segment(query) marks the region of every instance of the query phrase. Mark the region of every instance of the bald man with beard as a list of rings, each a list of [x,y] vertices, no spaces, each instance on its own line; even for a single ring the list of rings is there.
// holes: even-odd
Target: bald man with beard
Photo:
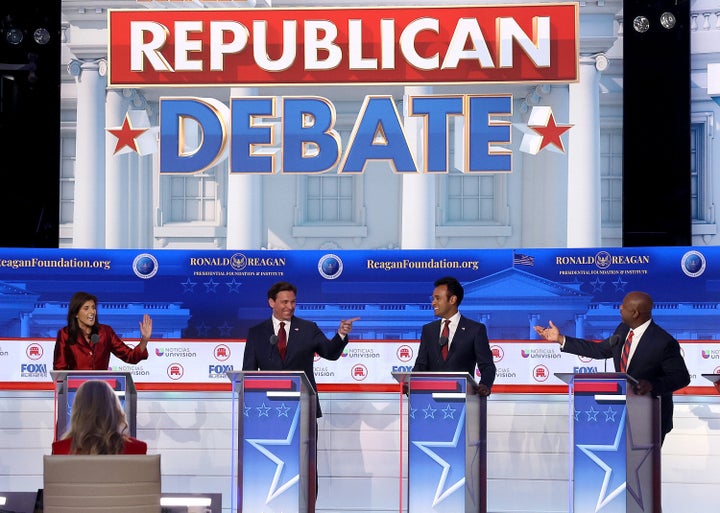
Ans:
[[[551,320],[548,327],[534,326],[535,331],[546,340],[559,343],[562,351],[595,359],[604,359],[613,357],[616,372],[625,372],[639,382],[633,390],[640,395],[650,394],[661,397],[661,425],[662,441],[673,426],[673,392],[690,384],[690,376],[682,355],[678,341],[652,320],[653,300],[646,292],[634,291],[627,294],[620,306],[621,322],[615,330],[613,336],[599,342],[595,342],[562,335]],[[623,351],[626,344],[628,349],[623,359]],[[631,332],[630,343],[626,343]]]

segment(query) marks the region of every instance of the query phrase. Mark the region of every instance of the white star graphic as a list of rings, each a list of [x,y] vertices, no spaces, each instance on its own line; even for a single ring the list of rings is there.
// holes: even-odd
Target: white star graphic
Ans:
[[[278,486],[280,478],[285,462],[267,449],[264,445],[286,446],[290,445],[295,435],[299,421],[299,416],[300,408],[297,408],[287,435],[284,439],[246,439],[247,442],[254,447],[276,465],[276,468],[266,498],[266,504],[280,495],[299,481],[299,473],[293,476],[283,484]]]
[[[624,433],[625,421],[625,410],[623,409],[622,417],[618,425],[615,438],[613,444],[609,445],[589,444],[578,444],[576,447],[584,453],[605,472],[601,488],[595,508],[595,512],[597,512],[614,498],[620,494],[626,487],[626,480],[624,482],[608,493],[608,488],[613,469],[595,454],[595,452],[617,452],[621,440]]]
[[[593,420],[593,421],[597,422],[597,416],[600,412],[599,410],[595,410],[594,407],[591,406],[590,410],[586,410],[585,412],[587,416],[587,421]]]
[[[287,407],[284,402],[281,405],[275,408],[276,409],[278,413],[278,417],[284,416],[285,417],[289,417],[288,412],[289,412],[291,408]]]
[[[640,468],[650,455],[653,449],[653,444],[635,444],[632,432],[632,426],[628,425],[628,432],[630,443],[630,450],[634,452],[636,451],[640,451],[640,458],[635,469],[628,468],[626,472],[626,481],[629,477],[633,477],[632,482],[627,484],[627,490],[635,500],[643,511],[644,511],[640,473]],[[629,461],[636,461],[638,457],[633,455],[631,458],[628,458]],[[641,454],[643,450],[646,454]]]
[[[430,447],[439,447],[452,448],[457,447],[462,429],[465,421],[465,408],[463,407],[460,414],[453,438],[449,441],[416,441],[412,443],[430,457],[434,461],[442,467],[441,475],[436,490],[432,506],[433,508],[448,497],[458,489],[464,486],[465,481],[465,477],[463,477],[443,491],[450,468],[450,464],[433,451]]]
[[[606,422],[615,422],[616,411],[612,409],[609,405],[607,410],[603,412],[605,414],[605,418]]]
[[[437,410],[432,408],[430,404],[426,407],[426,408],[422,410],[425,414],[425,418],[435,418],[434,414]]]

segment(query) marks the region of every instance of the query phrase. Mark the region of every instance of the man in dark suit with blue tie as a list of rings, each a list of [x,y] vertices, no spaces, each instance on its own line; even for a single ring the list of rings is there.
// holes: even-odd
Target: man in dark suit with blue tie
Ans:
[[[495,378],[496,370],[489,344],[485,325],[472,320],[461,315],[458,309],[464,297],[464,290],[458,280],[452,277],[444,277],[435,281],[432,302],[434,313],[439,319],[423,326],[419,348],[413,371],[448,372],[468,372],[473,378],[476,365],[480,373],[480,380],[477,391],[482,395],[489,395]]]
[[[560,343],[562,351],[595,359],[613,358],[616,371],[626,373],[638,381],[633,391],[641,396],[650,393],[661,398],[661,425],[662,441],[673,426],[673,392],[690,384],[690,376],[682,355],[678,341],[652,320],[653,299],[645,292],[634,291],[627,294],[620,306],[621,321],[612,336],[599,342],[595,342],[562,335],[557,328],[550,320],[549,327],[535,326],[535,331],[547,340]]]

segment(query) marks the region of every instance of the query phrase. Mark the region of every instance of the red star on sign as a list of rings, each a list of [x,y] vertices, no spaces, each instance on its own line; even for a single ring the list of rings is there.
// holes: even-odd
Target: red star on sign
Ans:
[[[141,129],[133,129],[128,115],[127,112],[121,128],[111,129],[106,130],[118,139],[114,152],[115,155],[126,146],[137,153],[139,152],[136,140],[138,137],[148,130],[147,128]]]
[[[540,145],[540,150],[551,144],[555,145],[559,149],[564,153],[565,151],[563,143],[560,136],[570,129],[573,125],[562,125],[558,126],[555,122],[553,113],[550,112],[549,117],[545,126],[531,126],[538,134],[542,136],[542,141]]]

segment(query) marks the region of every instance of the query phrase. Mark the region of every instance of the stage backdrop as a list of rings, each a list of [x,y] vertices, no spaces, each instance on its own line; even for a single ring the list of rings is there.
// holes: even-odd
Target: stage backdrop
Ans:
[[[404,0],[380,7],[311,0],[274,5],[269,0],[214,2],[146,2],[115,0],[109,10],[65,0],[62,11],[66,32],[62,56],[69,73],[63,76],[60,248],[252,249],[374,249],[622,246],[622,37],[618,32],[623,2],[615,0],[589,6],[573,2],[489,3],[468,6],[466,0],[433,3]],[[553,208],[547,208],[547,195],[553,195]]]
[[[566,389],[554,373],[614,370],[610,361],[596,361],[560,353],[558,345],[537,339],[532,327],[552,320],[565,334],[600,340],[611,335],[620,320],[618,307],[627,291],[644,290],[655,299],[654,319],[680,340],[693,379],[686,392],[707,392],[708,382],[700,374],[720,372],[720,248],[673,247],[669,248],[631,248],[416,251],[313,251],[74,250],[0,249],[0,386],[7,388],[49,388],[55,335],[66,323],[68,299],[78,289],[94,293],[99,297],[99,322],[111,325],[130,344],[139,339],[139,322],[144,312],[152,315],[154,327],[149,359],[133,367],[112,359],[111,369],[131,372],[141,389],[229,389],[225,373],[242,367],[244,339],[250,326],[270,316],[266,292],[275,281],[290,281],[299,288],[296,315],[315,321],[331,337],[342,319],[357,317],[348,347],[338,361],[317,360],[315,366],[316,379],[324,390],[394,391],[392,372],[412,369],[422,325],[433,320],[430,297],[435,279],[449,274],[458,278],[466,288],[460,310],[464,315],[486,324],[498,372],[495,392],[554,392]]]

